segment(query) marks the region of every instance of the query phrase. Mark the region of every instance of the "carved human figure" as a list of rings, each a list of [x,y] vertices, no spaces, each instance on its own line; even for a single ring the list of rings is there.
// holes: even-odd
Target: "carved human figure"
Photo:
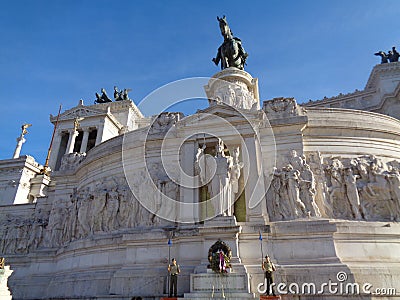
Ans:
[[[331,163],[327,166],[326,171],[328,182],[330,182],[328,189],[330,202],[332,203],[333,217],[338,218],[353,218],[353,214],[352,209],[350,203],[347,199],[346,188],[344,177],[344,166],[340,157],[331,158]]]
[[[354,218],[358,220],[362,219],[361,210],[360,200],[357,188],[356,180],[361,176],[355,175],[353,173],[352,168],[348,167],[350,168],[345,168],[343,177],[348,201],[349,201],[352,212]]]
[[[230,172],[232,165],[232,161],[231,157],[226,157],[224,151],[224,144],[220,138],[216,147],[216,154],[214,158],[216,163],[216,168],[215,173],[209,185],[209,191],[211,198],[217,197],[216,199],[219,206],[217,211],[221,215],[232,215],[232,196],[230,178]],[[212,173],[212,170],[208,170],[209,174]]]
[[[90,207],[89,204],[89,200],[92,196],[91,195],[87,196],[85,195],[88,195],[89,189],[87,188],[82,191],[79,192],[78,201],[78,238],[83,238],[87,236],[90,232],[90,224],[89,211]]]
[[[118,211],[119,207],[119,194],[117,188],[112,188],[111,190],[107,192],[106,204],[104,212],[104,222],[105,228],[108,232],[109,231],[116,229],[118,225],[117,218]]]
[[[300,173],[299,171],[294,169],[292,165],[288,164],[285,168],[285,178],[287,186],[288,198],[289,200],[292,204],[294,208],[294,212],[295,216],[302,216],[306,215],[306,209],[304,203],[301,201],[300,196],[299,182],[300,180]]]
[[[331,199],[333,199],[340,198],[341,192],[343,186],[343,182],[342,178],[341,169],[333,165],[332,167],[328,169],[328,171],[330,175],[331,185],[329,189]]]
[[[279,171],[278,169],[274,168],[274,177],[271,183],[275,196],[273,199],[274,203],[274,207],[276,210],[276,217],[280,216],[280,219],[289,219],[294,217],[295,205],[289,199],[288,192],[286,184],[286,171],[284,170]]]
[[[322,156],[320,152],[316,152],[312,153],[309,153],[308,161],[315,177],[315,188],[316,190],[315,201],[320,211],[322,217],[333,217],[332,205],[329,198],[328,193],[327,182],[325,173],[324,169],[323,160]]]
[[[30,234],[29,238],[28,243],[29,250],[37,249],[41,243],[43,239],[43,231],[45,224],[43,220],[38,218],[37,217],[34,221],[34,223],[32,225]]]
[[[154,184],[148,173],[143,170],[139,170],[133,178],[132,184],[135,197],[141,201],[148,199],[149,195],[151,195],[153,191],[152,186]],[[138,203],[137,210],[137,224],[144,225],[153,225],[153,220],[156,216],[154,214],[150,213],[148,209],[151,208],[148,202],[146,202],[146,207]]]
[[[71,240],[77,239],[76,238],[78,223],[78,193],[76,188],[74,188],[73,192],[70,196],[71,208],[70,212],[71,214],[70,222],[71,222],[70,226],[71,234]]]
[[[398,169],[392,169],[390,173],[386,175],[386,177],[389,183],[390,187],[391,195],[391,199],[389,203],[390,207],[390,217],[392,221],[400,221],[400,173]]]
[[[72,220],[74,216],[73,214],[73,210],[74,210],[72,201],[67,201],[65,205],[65,207],[64,211],[65,215],[62,232],[62,236],[63,244],[72,240],[72,230],[71,225],[73,221]]]
[[[240,151],[239,147],[234,147],[232,153],[232,162],[233,160],[232,166],[230,170],[230,178],[232,186],[232,192],[235,194],[239,192],[239,180],[241,173],[241,169],[244,167],[243,162],[240,162],[239,159]]]
[[[289,163],[293,168],[293,169],[301,171],[303,169],[305,162],[303,158],[299,156],[298,155],[296,150],[291,150],[289,153]]]
[[[313,172],[311,170],[310,165],[306,164],[305,163],[303,171],[301,173],[300,190],[301,198],[306,207],[307,211],[310,216],[321,217],[321,214],[319,208],[316,203],[314,199],[315,199],[316,190],[315,187],[315,180]]]
[[[148,184],[149,188],[151,191],[149,199],[151,200],[150,204],[152,208],[153,215],[151,219],[153,223],[160,224],[160,218],[158,217],[162,209],[163,205],[163,200],[162,195],[165,194],[165,183],[169,180],[165,173],[165,172],[160,163],[153,163],[149,169],[150,176],[153,182],[149,181]]]
[[[229,105],[234,105],[234,104],[236,97],[235,91],[232,86],[232,85],[229,84],[226,91],[224,103],[228,104]]]
[[[4,253],[4,248],[5,240],[7,229],[7,224],[5,220],[2,222],[0,222],[0,253]]]
[[[171,220],[176,220],[178,216],[177,215],[177,206],[179,199],[179,186],[172,181],[168,181],[165,185],[165,195],[174,201],[171,203],[169,199],[167,203],[165,200],[166,205],[163,206],[164,214],[166,216]]]
[[[386,179],[385,175],[385,171],[383,166],[383,162],[379,159],[372,155],[368,158],[369,160],[369,164],[367,167],[368,177],[368,181],[363,190],[365,191],[367,197],[372,200],[376,198],[386,199],[390,199],[390,194],[389,185]]]
[[[98,182],[96,185],[96,189],[95,189],[92,201],[90,203],[90,211],[89,215],[90,221],[89,225],[91,233],[104,231],[104,212],[106,204],[106,195],[107,190],[103,188],[103,182]]]
[[[200,146],[197,150],[196,156],[195,159],[195,173],[200,176],[200,181],[202,184],[206,184],[207,183],[206,176],[206,161],[204,157],[204,151],[206,147],[206,146],[204,143],[201,148]]]
[[[118,217],[119,223],[122,227],[127,228],[132,228],[136,226],[135,221],[136,223],[136,217],[137,211],[135,203],[136,202],[132,196],[128,187],[124,186],[120,186],[118,189],[120,193],[120,204],[118,212]]]
[[[53,205],[50,215],[49,224],[50,231],[49,242],[50,246],[54,247],[55,246],[60,246],[63,242],[63,238],[62,234],[64,227],[64,222],[65,224],[67,209],[66,211],[65,203],[62,201],[57,201],[59,202],[54,202]]]
[[[16,234],[15,238],[16,240],[16,244],[15,253],[26,253],[28,246],[27,248],[28,235],[27,224],[22,220],[21,220],[15,225],[16,229]]]
[[[8,224],[4,240],[3,253],[15,253],[16,248],[16,244],[17,228],[15,224],[17,224],[18,220],[14,219],[10,219]]]

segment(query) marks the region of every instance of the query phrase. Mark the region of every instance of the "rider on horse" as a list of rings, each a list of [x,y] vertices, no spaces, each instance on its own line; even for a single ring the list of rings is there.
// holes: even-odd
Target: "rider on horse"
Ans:
[[[225,15],[221,18],[217,17],[219,24],[222,36],[224,37],[224,41],[222,45],[218,49],[216,58],[213,58],[213,61],[217,66],[221,60],[221,69],[223,69],[231,67],[235,67],[239,69],[243,70],[247,59],[248,55],[245,51],[239,38],[233,36],[232,32],[226,20]]]

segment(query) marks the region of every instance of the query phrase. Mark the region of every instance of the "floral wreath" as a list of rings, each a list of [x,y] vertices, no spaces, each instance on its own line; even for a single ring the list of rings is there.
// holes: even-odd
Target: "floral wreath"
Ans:
[[[208,252],[208,259],[210,263],[208,266],[210,268],[216,273],[227,273],[227,268],[232,268],[231,263],[230,265],[230,260],[232,256],[231,248],[224,242],[220,240],[219,240],[211,246]]]

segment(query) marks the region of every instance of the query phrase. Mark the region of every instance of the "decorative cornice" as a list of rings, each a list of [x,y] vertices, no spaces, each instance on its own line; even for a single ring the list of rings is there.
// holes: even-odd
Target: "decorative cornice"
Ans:
[[[131,109],[137,118],[143,118],[143,115],[134,103],[130,100],[126,100],[122,101],[118,101],[98,104],[87,106],[83,105],[83,103],[81,100],[77,106],[63,112],[60,116],[59,120],[61,121],[68,120],[72,120],[77,117],[86,117],[107,115],[109,112],[114,113],[124,111],[128,109]],[[55,123],[57,116],[50,115],[50,122]]]
[[[372,95],[377,94],[378,82],[379,77],[387,75],[396,75],[400,77],[400,62],[395,62],[391,63],[380,64],[376,65],[372,70],[364,90],[356,90],[353,92],[345,94],[340,93],[339,95],[331,97],[325,97],[319,100],[311,100],[308,102],[302,104],[302,106],[309,107],[330,105],[335,103],[342,102],[356,98],[361,98]],[[360,108],[361,109],[365,109],[364,107]],[[385,94],[384,97],[388,97]]]
[[[378,77],[384,73],[391,73],[400,74],[400,62],[395,62],[391,63],[379,64],[374,67],[368,80],[364,90],[366,90],[375,89],[377,84]]]

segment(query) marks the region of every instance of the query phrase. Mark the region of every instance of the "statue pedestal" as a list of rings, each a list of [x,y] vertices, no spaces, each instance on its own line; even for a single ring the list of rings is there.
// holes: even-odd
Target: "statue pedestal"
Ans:
[[[231,299],[235,300],[246,299],[254,299],[254,294],[250,292],[250,280],[246,268],[242,263],[239,257],[239,252],[237,241],[237,237],[241,230],[241,226],[238,225],[234,216],[218,216],[206,222],[200,230],[206,242],[208,248],[210,243],[213,247],[218,243],[215,243],[215,233],[219,233],[222,244],[220,249],[224,249],[222,245],[229,245],[232,256],[230,260],[231,268],[227,269],[228,273],[219,274],[206,267],[209,263],[208,259],[204,259],[199,266],[195,268],[195,273],[190,274],[190,293],[184,293],[184,299],[200,300],[203,299]],[[213,239],[214,246],[211,243],[211,239]],[[204,252],[209,251],[206,248]]]
[[[228,228],[233,227],[237,227],[238,225],[235,216],[217,216],[213,218],[204,222],[204,226],[205,228],[214,227],[226,227]]]
[[[217,104],[223,103],[230,106],[241,109],[249,109],[259,110],[260,108],[259,100],[258,79],[253,77],[248,73],[242,70],[232,67],[231,68],[227,68],[215,74],[204,88],[209,100],[210,106]]]
[[[244,299],[253,299],[255,298],[254,294],[250,293],[250,288],[248,275],[245,273],[241,274],[237,273],[228,273],[224,274],[209,273],[205,274],[190,274],[190,293],[185,293],[183,298],[192,300],[211,299],[209,298],[218,299],[231,299],[235,300]]]

